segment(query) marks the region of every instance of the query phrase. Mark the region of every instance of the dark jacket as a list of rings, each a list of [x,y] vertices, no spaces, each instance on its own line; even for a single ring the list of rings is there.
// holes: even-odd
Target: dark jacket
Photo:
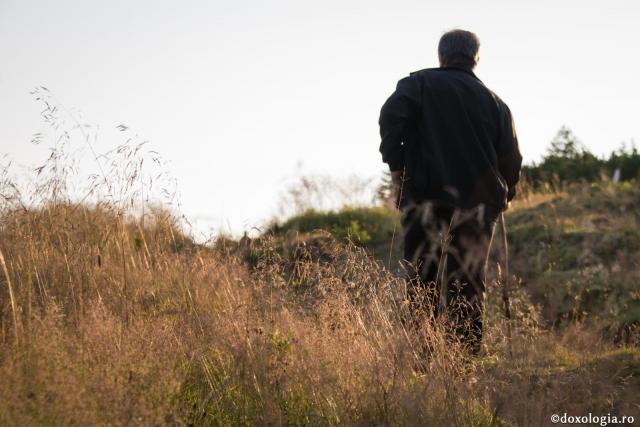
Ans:
[[[404,170],[403,199],[418,202],[428,200],[439,201],[462,208],[470,208],[482,204],[502,210],[515,195],[515,187],[519,178],[522,159],[510,111],[506,104],[477,78],[473,72],[459,68],[448,67],[422,70],[412,73],[398,82],[396,90],[383,105],[379,121],[381,137],[380,153],[392,171]]]

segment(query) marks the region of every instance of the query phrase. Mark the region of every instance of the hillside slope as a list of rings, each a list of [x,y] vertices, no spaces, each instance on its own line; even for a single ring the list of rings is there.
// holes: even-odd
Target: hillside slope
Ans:
[[[640,420],[640,351],[631,345],[632,327],[618,345],[602,331],[620,319],[632,319],[605,310],[618,304],[632,314],[637,300],[633,281],[635,238],[630,222],[638,193],[631,187],[588,188],[579,193],[533,196],[513,208],[508,217],[514,257],[513,271],[520,281],[513,291],[514,320],[507,322],[501,312],[498,277],[489,287],[486,337],[481,355],[470,359],[441,323],[416,330],[404,326],[403,279],[386,268],[390,244],[372,237],[393,231],[394,213],[373,215],[376,231],[352,218],[345,225],[360,232],[360,244],[374,250],[378,261],[358,245],[348,244],[324,231],[295,232],[285,227],[258,239],[237,242],[220,238],[213,246],[198,245],[182,233],[173,215],[158,210],[141,222],[106,204],[90,206],[54,201],[38,209],[3,209],[0,223],[0,425],[416,425],[452,426],[545,425],[552,414],[634,416]],[[580,279],[599,264],[602,283],[608,290],[596,305],[583,305],[591,300],[583,296],[578,302],[595,314],[573,315],[564,323],[553,320],[566,318],[565,299],[578,284],[591,292],[593,282]],[[549,277],[557,277],[566,294],[545,291]],[[580,261],[571,261],[570,250],[585,255]],[[613,239],[607,251],[600,250],[598,243]],[[630,293],[615,289],[614,278]]]
[[[595,183],[570,186],[565,192],[555,195],[533,196],[528,200],[521,201],[507,217],[514,272],[522,278],[523,283],[535,302],[539,303],[547,320],[555,324],[565,321],[581,321],[606,328],[620,341],[636,340],[640,321],[640,272],[638,265],[640,254],[640,190],[635,184]]]
[[[549,325],[559,325],[574,321],[586,322],[625,342],[637,340],[640,321],[640,272],[638,265],[640,254],[640,188],[630,183],[616,184],[605,182],[590,184],[573,184],[562,192],[550,193],[528,193],[516,200],[505,215],[507,226],[511,264],[510,270],[516,280],[530,296],[532,302],[540,307],[542,315]],[[328,213],[310,212],[290,219],[278,228],[279,232],[296,230],[303,234],[318,229],[323,229],[344,240],[350,239],[356,244],[364,247],[382,264],[398,275],[403,274],[398,263],[401,256],[401,231],[397,221],[397,212],[382,208],[360,208]],[[501,228],[498,224],[492,249],[492,267],[499,263],[503,267],[504,250],[502,246]]]

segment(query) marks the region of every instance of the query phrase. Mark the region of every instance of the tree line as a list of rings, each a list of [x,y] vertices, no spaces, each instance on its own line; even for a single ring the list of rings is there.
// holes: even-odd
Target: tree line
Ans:
[[[620,148],[614,151],[608,156],[598,157],[588,150],[568,127],[563,126],[552,140],[546,154],[539,163],[533,163],[523,166],[522,171],[523,177],[529,181],[536,188],[549,184],[560,184],[584,181],[591,182],[607,177],[615,181],[630,181],[640,178],[640,154],[634,143],[629,146],[623,143]]]

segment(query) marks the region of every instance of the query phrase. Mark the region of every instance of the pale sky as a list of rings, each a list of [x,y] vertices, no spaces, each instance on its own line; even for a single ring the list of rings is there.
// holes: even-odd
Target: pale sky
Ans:
[[[47,86],[64,106],[82,111],[84,119],[104,130],[95,148],[104,152],[120,142],[112,137],[114,127],[124,122],[171,162],[171,171],[178,180],[183,212],[202,228],[237,232],[259,224],[275,212],[278,195],[286,182],[299,172],[312,174],[377,176],[385,169],[378,152],[379,140],[377,121],[380,107],[393,90],[397,80],[418,69],[437,66],[437,42],[443,31],[456,27],[475,31],[481,39],[481,61],[475,73],[508,104],[513,112],[525,161],[538,160],[561,125],[567,124],[594,153],[602,155],[640,136],[640,2],[631,0],[583,1],[417,1],[281,0],[178,1],[0,0],[0,155],[6,153],[21,166],[39,165],[49,152],[29,144],[32,134],[42,129],[38,105],[29,93],[35,86]]]

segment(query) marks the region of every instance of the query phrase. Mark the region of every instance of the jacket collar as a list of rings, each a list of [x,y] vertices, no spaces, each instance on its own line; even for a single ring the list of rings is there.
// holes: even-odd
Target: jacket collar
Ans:
[[[454,66],[441,67],[438,69],[445,70],[455,70],[464,72],[470,75],[476,79],[480,81],[480,80],[471,69],[466,68],[459,66]]]

